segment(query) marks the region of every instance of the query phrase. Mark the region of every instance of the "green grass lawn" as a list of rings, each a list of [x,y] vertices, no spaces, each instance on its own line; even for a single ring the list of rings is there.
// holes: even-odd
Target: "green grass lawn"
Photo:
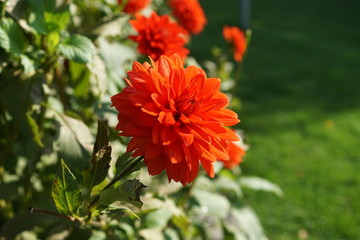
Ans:
[[[242,121],[240,126],[248,135],[246,140],[251,146],[243,166],[244,175],[254,175],[266,178],[279,185],[285,193],[284,197],[280,198],[269,193],[245,191],[248,202],[257,212],[268,236],[271,240],[312,239],[334,239],[353,240],[360,239],[360,75],[360,2],[355,0],[341,1],[327,1],[323,0],[309,1],[286,1],[282,0],[266,1],[257,0],[252,2],[252,22],[253,38],[244,67],[242,79],[237,87],[239,96],[242,100],[242,109],[238,112]],[[215,45],[226,47],[221,37],[221,29],[224,24],[238,25],[238,1],[201,1],[209,19],[209,23],[204,33],[194,39],[192,46],[193,55],[205,59],[210,57],[210,48]]]

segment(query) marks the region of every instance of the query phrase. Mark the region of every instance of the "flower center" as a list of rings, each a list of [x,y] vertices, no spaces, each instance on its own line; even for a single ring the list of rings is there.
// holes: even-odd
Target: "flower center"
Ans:
[[[178,112],[178,113],[183,114],[186,116],[190,116],[195,110],[199,104],[199,100],[198,102],[196,98],[189,98],[191,99],[187,99],[177,102],[176,104],[176,108]]]

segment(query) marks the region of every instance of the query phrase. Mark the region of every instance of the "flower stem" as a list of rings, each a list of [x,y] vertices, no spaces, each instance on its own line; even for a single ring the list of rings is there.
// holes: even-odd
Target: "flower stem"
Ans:
[[[8,0],[4,0],[1,4],[2,5],[1,8],[1,19],[2,21],[5,16],[6,9],[6,5]]]
[[[62,80],[62,70],[58,65],[54,67],[54,74],[53,74],[55,82],[57,86],[57,91],[59,95],[61,101],[64,108],[65,110],[68,105],[68,102],[66,98],[66,94],[64,84]]]
[[[47,215],[52,215],[58,217],[69,220],[70,221],[75,222],[79,221],[80,223],[80,220],[76,218],[62,214],[48,210],[39,208],[31,208],[30,212],[33,213],[35,212],[49,214]]]
[[[252,31],[248,30],[245,32],[246,36],[246,48],[244,53],[242,57],[242,59],[238,64],[235,74],[235,81],[239,81],[241,74],[244,63],[244,60],[247,54],[249,45],[250,44],[251,36],[251,32]]]

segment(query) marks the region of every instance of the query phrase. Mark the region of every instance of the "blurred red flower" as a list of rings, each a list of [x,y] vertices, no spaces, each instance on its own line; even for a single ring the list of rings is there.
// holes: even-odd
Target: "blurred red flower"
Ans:
[[[141,54],[149,56],[155,60],[156,60],[162,55],[170,56],[175,53],[178,53],[182,59],[186,58],[189,52],[184,46],[188,41],[186,30],[180,26],[175,22],[171,21],[168,15],[159,16],[155,13],[152,13],[151,17],[139,16],[134,20],[130,20],[130,24],[138,31],[138,35],[134,36],[130,36],[129,38],[138,43],[138,50]]]
[[[235,26],[224,26],[223,29],[223,36],[226,41],[231,44],[234,52],[233,54],[235,61],[240,62],[242,61],[246,48],[246,38],[244,32],[237,27]]]
[[[228,148],[229,160],[225,161],[222,161],[225,168],[229,168],[230,169],[238,165],[243,161],[243,157],[245,156],[247,147],[243,142],[241,138],[239,136],[239,141],[229,141],[228,144]],[[235,130],[231,130],[235,133],[237,132]]]
[[[123,10],[125,12],[131,14],[133,14],[141,10],[146,7],[146,6],[150,4],[151,0],[128,0],[128,1],[125,6]],[[122,4],[122,0],[118,0],[118,3],[119,5]]]
[[[190,33],[197,34],[201,32],[203,30],[204,26],[207,22],[207,20],[203,10],[198,0],[170,0],[169,4],[172,9],[173,13],[173,14],[178,20],[182,26],[187,29]]]
[[[229,102],[226,95],[220,92],[220,79],[214,78],[208,78],[203,70],[194,66],[184,67],[181,59],[177,53],[169,57],[162,55],[156,63],[151,59],[152,66],[146,62],[142,64],[134,62],[132,71],[128,71],[127,87],[120,93],[111,97],[112,105],[117,109],[119,122],[116,127],[121,136],[132,137],[127,148],[127,152],[134,151],[132,156],[143,156],[150,175],[157,175],[166,170],[169,181],[172,179],[184,185],[193,181],[197,174],[200,163],[210,177],[214,177],[213,161],[229,159],[227,147],[229,141],[239,141],[238,136],[226,127],[237,124],[239,121],[236,113],[225,108]]]

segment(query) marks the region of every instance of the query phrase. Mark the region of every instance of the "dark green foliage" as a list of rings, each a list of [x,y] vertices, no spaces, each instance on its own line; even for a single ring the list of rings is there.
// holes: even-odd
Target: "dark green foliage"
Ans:
[[[95,186],[101,183],[106,177],[110,166],[111,156],[111,148],[108,137],[107,131],[104,125],[100,122],[98,122],[98,130],[93,152],[90,163],[90,167],[83,171],[84,184],[90,191]]]
[[[145,187],[140,181],[135,179],[126,181],[116,187],[113,185],[135,170],[131,168],[120,168],[122,174],[117,175],[111,182],[107,183],[105,179],[108,175],[108,171],[110,167],[111,155],[111,148],[106,127],[98,120],[98,130],[89,167],[82,171],[82,183],[85,196],[83,197],[79,187],[79,184],[74,175],[62,159],[61,166],[52,186],[52,196],[58,211],[63,214],[74,218],[73,221],[78,221],[82,223],[89,223],[95,217],[103,212],[109,212],[117,209],[132,213],[125,205],[130,204],[140,209],[143,203],[140,199],[141,190]],[[79,213],[78,210],[82,204],[85,209],[86,214]],[[105,185],[96,190],[94,190],[98,185],[105,181]],[[123,158],[124,162],[129,159]]]

